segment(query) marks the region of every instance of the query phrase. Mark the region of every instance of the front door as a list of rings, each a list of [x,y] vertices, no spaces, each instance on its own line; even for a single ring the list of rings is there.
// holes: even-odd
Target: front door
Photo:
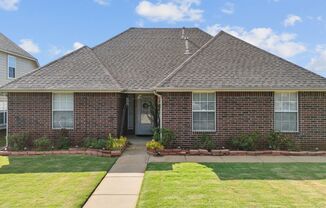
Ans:
[[[136,98],[136,129],[135,134],[138,135],[151,135],[153,134],[154,120],[155,119],[153,114],[155,106],[154,97],[154,95],[149,95],[143,94],[141,95],[137,95]]]

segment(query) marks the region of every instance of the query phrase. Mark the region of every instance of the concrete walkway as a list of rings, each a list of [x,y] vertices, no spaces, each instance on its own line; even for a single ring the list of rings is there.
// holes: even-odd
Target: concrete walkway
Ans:
[[[233,162],[248,163],[286,163],[301,162],[326,163],[326,156],[168,156],[158,157],[150,156],[149,161],[150,162],[205,162],[228,163]]]
[[[149,157],[146,152],[145,143],[149,140],[144,138],[136,138],[134,139],[128,139],[132,144],[123,154],[116,162],[86,203],[84,207],[87,208],[135,208],[137,202],[141,187],[142,182]]]

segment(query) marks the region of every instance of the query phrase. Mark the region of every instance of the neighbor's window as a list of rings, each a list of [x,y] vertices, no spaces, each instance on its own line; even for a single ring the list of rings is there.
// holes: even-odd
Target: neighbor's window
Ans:
[[[216,129],[216,94],[214,93],[193,93],[192,96],[192,123],[193,131],[215,131]]]
[[[74,124],[74,96],[71,92],[71,94],[65,93],[54,93],[53,96],[52,101],[53,121],[53,128],[57,129],[61,129],[65,128],[68,129],[72,129]]]
[[[297,132],[298,130],[298,93],[296,92],[286,92],[278,93],[280,92],[275,92],[274,96],[275,104],[274,127],[276,131],[285,132]]]
[[[8,78],[15,78],[16,62],[16,58],[13,56],[8,56]]]

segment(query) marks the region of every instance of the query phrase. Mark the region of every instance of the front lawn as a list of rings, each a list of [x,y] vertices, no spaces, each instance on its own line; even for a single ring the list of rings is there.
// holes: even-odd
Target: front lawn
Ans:
[[[281,164],[255,163],[183,163],[150,163],[147,168],[140,197],[138,203],[138,208],[165,207],[181,208],[188,207],[246,207],[326,207],[326,163],[285,163]]]
[[[110,158],[73,155],[63,155],[59,156],[41,156],[19,157],[0,157],[0,207],[8,208],[17,207],[23,208],[24,207],[81,207],[95,188],[107,171],[114,163],[116,159]]]

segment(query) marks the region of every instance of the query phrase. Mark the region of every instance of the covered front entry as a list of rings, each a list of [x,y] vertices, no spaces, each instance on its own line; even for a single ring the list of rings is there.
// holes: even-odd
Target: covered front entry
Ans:
[[[128,130],[134,129],[133,130],[135,135],[153,135],[153,128],[155,127],[156,115],[156,108],[157,110],[155,95],[151,94],[137,94],[133,95],[129,95],[127,100],[128,104]]]

